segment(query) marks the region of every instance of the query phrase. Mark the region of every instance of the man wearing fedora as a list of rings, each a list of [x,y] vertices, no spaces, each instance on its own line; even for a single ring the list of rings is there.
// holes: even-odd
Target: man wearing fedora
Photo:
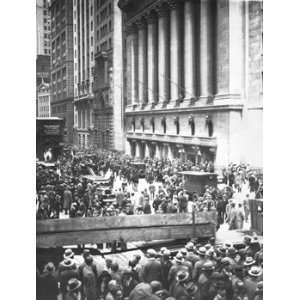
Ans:
[[[138,283],[138,281],[134,279],[132,270],[130,268],[126,268],[123,270],[121,282],[121,286],[123,287],[123,293],[124,297],[129,297],[130,292],[131,292]]]
[[[65,298],[65,300],[82,300],[81,293],[80,294],[81,282],[76,278],[72,278],[68,281],[67,286],[67,292]]]
[[[200,247],[198,252],[199,256],[199,260],[195,263],[193,271],[192,277],[195,282],[198,281],[200,275],[202,270],[202,266],[207,262],[206,253],[206,248],[204,247]]]
[[[184,259],[183,255],[179,252],[178,252],[174,259],[174,263],[172,267],[170,269],[168,276],[168,280],[170,288],[170,292],[175,285],[176,283],[176,277],[179,272],[184,272],[182,271],[189,272],[189,268],[185,265],[183,264],[184,260]]]
[[[168,277],[169,272],[172,266],[172,262],[170,260],[171,253],[166,247],[161,253],[161,260],[160,258],[162,277],[162,284],[164,289],[169,290],[169,286]]]
[[[246,289],[249,300],[254,300],[258,284],[262,279],[262,271],[261,267],[253,265],[248,272],[248,276],[245,277],[244,281],[245,289]]]
[[[188,253],[187,252],[186,260],[190,261],[192,263],[193,267],[199,259],[199,256],[195,254],[195,247],[193,243],[192,242],[188,242],[185,247]]]
[[[175,299],[181,299],[181,297],[186,296],[188,297],[189,295],[187,290],[185,286],[185,283],[188,281],[189,277],[189,273],[186,271],[179,271],[176,276],[176,282],[171,292],[171,295],[174,296]]]
[[[62,299],[64,300],[67,292],[67,286],[68,282],[71,278],[75,278],[79,279],[78,270],[76,265],[74,261],[71,257],[72,257],[72,255],[68,256],[64,255],[64,259],[63,261],[59,263],[58,270],[58,278],[59,280],[62,293]]]
[[[83,288],[83,293],[84,299],[89,300],[96,300],[97,298],[97,278],[98,280],[97,268],[94,261],[92,256],[89,252],[85,251],[83,257],[84,257],[84,261],[79,267],[79,278],[82,282]]]
[[[55,265],[51,262],[50,262],[45,265],[43,274],[40,276],[41,294],[41,298],[39,299],[48,300],[57,300],[57,296],[59,292],[58,288],[58,284],[57,280],[54,275],[55,269]]]

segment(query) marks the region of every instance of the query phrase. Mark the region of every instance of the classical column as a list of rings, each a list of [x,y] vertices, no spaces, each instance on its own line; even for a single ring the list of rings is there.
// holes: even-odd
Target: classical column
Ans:
[[[145,146],[145,158],[149,157],[148,158],[150,157],[150,152],[149,145],[146,141]]]
[[[148,101],[151,105],[158,101],[157,90],[158,81],[157,74],[157,17],[154,13],[150,13],[147,17],[147,58],[148,84],[147,89],[148,87]]]
[[[168,158],[171,160],[175,159],[174,158],[173,149],[171,145],[169,143],[168,148]]]
[[[171,101],[179,99],[181,91],[180,90],[181,84],[180,71],[180,61],[179,63],[181,47],[180,42],[180,28],[179,7],[178,1],[174,0],[169,0],[168,3],[170,7],[170,97]]]
[[[132,79],[131,72],[132,72],[131,67],[132,67],[131,62],[131,53],[132,33],[133,33],[131,25],[127,25],[126,28],[126,93],[127,101],[126,105],[131,105],[132,103],[132,86],[131,77]]]
[[[130,84],[131,104],[133,105],[138,103],[138,66],[137,37],[137,29],[135,25],[131,25],[130,32],[130,36],[129,40],[130,40],[129,46],[130,48],[129,52],[130,58]]]
[[[210,0],[202,0],[200,3],[200,41],[199,39],[200,45],[200,59],[199,61],[200,65],[199,69],[200,75],[199,73],[200,85],[200,96],[207,97],[212,95],[213,91],[213,62],[212,55],[213,51],[212,47],[213,29],[211,2]]]
[[[144,104],[148,102],[147,99],[147,60],[146,62],[147,56],[147,37],[146,24],[144,20],[144,18],[137,23],[138,29],[138,96],[139,102],[140,104]]]
[[[135,155],[136,158],[141,158],[141,147],[140,142],[136,142],[136,146]]]
[[[190,99],[195,97],[195,43],[194,38],[195,40],[194,11],[194,5],[193,0],[186,0],[184,3],[184,79],[185,99]]]
[[[237,100],[239,103],[243,89],[244,76],[243,67],[244,63],[243,52],[244,43],[243,24],[243,20],[244,16],[243,11],[243,1],[219,0],[216,5],[217,18],[216,37],[217,35],[216,54],[217,74],[216,83],[217,95],[216,100],[227,103],[228,101],[232,104]],[[226,51],[224,51],[224,45],[227,45]]]
[[[167,7],[163,6],[157,8],[158,14],[158,89],[159,97],[158,101],[161,103],[166,103],[169,99],[169,46],[168,40],[169,36],[168,31],[168,25],[169,11]]]

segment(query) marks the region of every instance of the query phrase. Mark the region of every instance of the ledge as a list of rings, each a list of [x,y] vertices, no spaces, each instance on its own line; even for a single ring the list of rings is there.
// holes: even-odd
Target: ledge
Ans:
[[[133,132],[127,132],[126,137],[129,140],[136,140],[143,141],[156,142],[167,143],[180,144],[197,146],[216,147],[217,147],[217,141],[215,137],[210,137],[188,136],[168,135],[157,133],[158,134],[153,133]]]
[[[243,104],[223,105],[219,105],[213,104],[215,105],[203,105],[195,106],[183,107],[177,106],[179,107],[159,108],[147,109],[139,110],[137,109],[133,110],[129,107],[126,108],[125,113],[127,116],[134,115],[144,115],[156,113],[185,113],[194,112],[201,111],[199,112],[216,111],[242,111],[243,107]]]

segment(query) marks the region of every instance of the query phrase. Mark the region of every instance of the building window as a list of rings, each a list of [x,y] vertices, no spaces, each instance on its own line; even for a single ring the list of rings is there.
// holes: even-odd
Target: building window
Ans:
[[[177,117],[174,118],[174,123],[176,127],[176,134],[178,135],[180,133],[180,129],[179,118]]]
[[[134,133],[136,128],[135,123],[135,119],[132,119],[131,126],[132,124],[132,130]]]
[[[189,124],[191,129],[191,135],[194,136],[195,132],[195,124],[193,116],[189,116],[188,121]]]
[[[143,133],[145,128],[144,127],[144,118],[141,118],[141,125],[142,131]]]
[[[155,122],[153,116],[150,120],[150,124],[152,129],[152,133],[156,132],[155,131]]]
[[[91,6],[90,11],[92,17],[93,15],[93,6]]]
[[[91,46],[93,46],[93,37],[91,37]]]
[[[208,130],[208,136],[211,137],[213,136],[213,124],[212,120],[208,119],[207,118],[206,123]]]
[[[166,119],[164,116],[161,121],[161,124],[163,128],[163,133],[166,134],[166,128],[167,130],[166,125]]]
[[[91,27],[91,31],[93,31],[93,21],[91,21],[91,26],[90,24]]]

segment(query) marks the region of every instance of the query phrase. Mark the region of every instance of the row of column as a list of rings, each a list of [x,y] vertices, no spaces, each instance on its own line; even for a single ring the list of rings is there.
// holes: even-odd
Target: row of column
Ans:
[[[148,143],[144,141],[139,142],[133,141],[135,142],[130,142],[131,148],[131,155],[135,157],[135,158],[139,158],[141,159],[147,157],[154,157],[159,159],[166,158],[172,159],[174,158],[172,146],[169,144],[165,143],[163,144],[154,142],[150,142]]]
[[[195,50],[195,34],[196,30],[195,13],[195,3],[191,0],[187,0],[182,4],[178,1],[170,0],[150,12],[137,22],[127,26],[127,36],[126,40],[127,48],[127,94],[128,104],[162,103],[181,98],[184,94],[185,99],[190,99],[196,97],[196,78],[199,78],[200,92],[201,96],[209,96],[212,92],[212,38],[211,34],[212,26],[212,19],[211,6],[208,0],[201,1],[199,15],[201,20],[199,29],[200,35],[199,42],[200,58],[199,75],[196,77],[196,64],[197,60]],[[183,37],[181,31],[182,25],[184,29]],[[183,4],[183,14],[181,13],[182,7]],[[182,65],[182,56],[184,60]]]

